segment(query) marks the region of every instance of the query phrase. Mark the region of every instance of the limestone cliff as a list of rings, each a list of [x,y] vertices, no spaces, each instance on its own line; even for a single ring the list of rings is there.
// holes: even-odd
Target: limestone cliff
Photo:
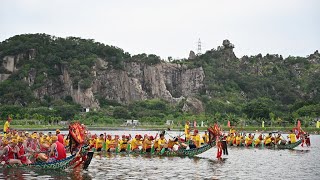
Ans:
[[[194,96],[201,88],[203,86],[204,74],[202,67],[189,69],[184,65],[163,62],[155,65],[148,65],[144,63],[132,62],[126,62],[122,70],[112,68],[107,62],[100,58],[98,58],[95,64],[92,68],[92,73],[94,78],[90,88],[83,89],[79,86],[75,89],[73,85],[73,80],[69,73],[68,68],[62,65],[53,68],[60,68],[61,75],[55,79],[46,78],[42,86],[35,89],[33,91],[36,98],[41,99],[47,96],[57,99],[64,98],[67,96],[71,96],[74,101],[85,107],[99,108],[99,103],[95,96],[96,95],[106,99],[116,101],[123,104],[127,104],[131,102],[155,98],[160,98],[175,104],[185,98]],[[8,78],[12,72],[17,70],[16,63],[20,58],[18,57],[29,57],[25,55],[21,55],[17,56],[6,56],[3,60],[3,67],[8,70],[10,74],[1,74],[1,79],[4,80]],[[24,79],[31,87],[33,85],[37,75],[39,75],[35,69],[31,68]]]

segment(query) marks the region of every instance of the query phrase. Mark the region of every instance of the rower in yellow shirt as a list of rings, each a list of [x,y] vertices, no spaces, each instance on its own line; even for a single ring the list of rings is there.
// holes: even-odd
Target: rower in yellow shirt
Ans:
[[[142,145],[141,138],[143,137],[140,135],[136,135],[135,138],[134,137],[131,141],[131,150],[134,151],[140,151],[139,147]]]
[[[167,141],[164,136],[164,134],[160,134],[160,139],[158,141],[158,150],[161,151],[164,147],[167,151],[168,146],[167,145]]]
[[[245,142],[246,146],[251,146],[252,145],[253,137],[250,132],[249,135],[245,138]]]
[[[262,139],[263,141],[262,135],[261,133],[255,141],[254,140],[255,146],[256,147],[260,146]]]
[[[200,148],[201,146],[201,138],[199,134],[197,129],[194,130],[193,140],[194,144],[195,144],[196,148]]]
[[[206,130],[204,135],[203,135],[201,140],[202,140],[201,144],[207,143],[206,144],[209,142],[209,136]]]
[[[237,134],[236,139],[236,146],[240,146],[241,144],[241,138],[240,134]]]
[[[289,140],[289,144],[297,142],[296,141],[296,135],[294,134],[292,130],[290,130],[290,134],[288,136]]]
[[[122,135],[122,139],[119,141],[120,151],[121,152],[125,152],[127,150],[128,144],[128,140],[125,135]]]
[[[102,134],[100,134],[99,139],[98,137],[95,143],[95,147],[97,152],[100,152],[102,149],[104,141],[104,135]]]
[[[269,133],[269,135],[265,137],[264,142],[266,146],[271,146],[272,140],[272,133]]]

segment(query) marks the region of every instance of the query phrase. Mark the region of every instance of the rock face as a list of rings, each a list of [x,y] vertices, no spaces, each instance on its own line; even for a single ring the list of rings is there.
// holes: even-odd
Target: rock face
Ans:
[[[174,104],[179,102],[183,99],[187,99],[188,105],[186,105],[185,110],[188,111],[187,106],[197,108],[188,108],[192,111],[199,112],[202,108],[198,101],[191,99],[203,86],[203,82],[205,77],[204,71],[202,67],[190,69],[184,65],[163,62],[155,65],[148,65],[144,63],[136,62],[126,62],[122,69],[115,69],[104,60],[99,57],[91,70],[93,78],[90,88],[82,89],[80,85],[74,87],[73,79],[68,71],[68,65],[56,65],[53,67],[62,74],[53,78],[47,78],[47,74],[43,72],[41,73],[37,72],[38,69],[30,68],[23,79],[30,87],[34,85],[39,75],[43,80],[40,87],[33,89],[34,96],[39,99],[50,97],[54,99],[61,99],[70,96],[76,103],[80,104],[84,107],[99,108],[99,102],[95,97],[97,94],[101,98],[114,101],[125,104],[137,101],[155,98],[163,99]],[[35,50],[31,49],[24,54],[20,54],[16,56],[7,56],[3,58],[2,69],[2,74],[0,74],[0,80],[2,81],[8,78],[13,73],[19,70],[17,65],[20,60],[27,61],[33,61],[36,54]],[[198,102],[195,106],[188,102]]]
[[[71,96],[75,102],[79,103],[84,107],[99,108],[99,104],[94,95],[98,95],[106,99],[116,101],[120,103],[127,104],[134,101],[144,100],[154,98],[160,98],[168,101],[172,103],[176,103],[187,97],[191,97],[197,93],[202,88],[205,75],[202,67],[199,68],[189,69],[185,66],[177,64],[166,63],[162,63],[150,66],[143,63],[132,62],[126,63],[123,70],[118,70],[110,68],[106,62],[99,58],[93,70],[94,79],[90,88],[86,89],[77,88],[73,88],[72,84],[72,80],[66,67],[61,67],[62,74],[57,82],[49,80],[45,83],[46,85],[39,88],[34,91],[35,96],[40,99],[46,96],[50,96],[56,99]],[[32,71],[28,74],[35,74],[37,73]],[[28,83],[32,83],[31,79]]]
[[[183,106],[182,111],[187,112],[191,112],[195,114],[200,114],[198,113],[204,112],[204,108],[203,103],[199,100],[193,97],[188,97],[185,102]]]
[[[190,51],[188,59],[191,60],[195,59],[196,57],[195,53],[193,52],[195,51]]]
[[[161,98],[174,103],[179,101],[184,97],[193,96],[203,86],[204,72],[202,68],[189,69],[185,66],[177,65],[179,64],[162,63],[151,66],[140,63],[132,62],[125,64],[124,70],[116,70],[112,69],[109,71],[98,71],[92,87],[94,93],[97,93],[110,100],[114,100],[121,103],[129,103],[133,101],[149,99],[150,98]]]

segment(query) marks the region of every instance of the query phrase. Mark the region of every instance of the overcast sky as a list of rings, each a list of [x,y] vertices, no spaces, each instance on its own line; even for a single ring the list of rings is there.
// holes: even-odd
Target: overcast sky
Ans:
[[[265,53],[300,56],[305,56],[313,53],[316,49],[320,50],[320,0],[157,0],[46,0],[0,0],[0,42],[16,34],[35,33],[45,33],[60,37],[74,36],[84,38],[94,39],[95,41],[119,47],[133,55],[141,53],[154,54],[158,55],[165,59],[169,56],[176,58],[186,58],[191,50],[197,51],[197,40],[201,38],[203,52],[221,45],[224,39],[229,39],[235,46],[235,52],[238,57],[245,55],[255,55],[259,53]]]

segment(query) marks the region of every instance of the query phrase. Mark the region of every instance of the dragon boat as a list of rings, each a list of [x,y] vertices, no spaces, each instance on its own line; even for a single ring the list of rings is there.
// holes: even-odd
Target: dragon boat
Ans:
[[[13,164],[15,165],[8,165],[6,164],[2,167],[7,168],[28,168],[49,169],[59,169],[74,168],[82,165],[82,166],[85,170],[89,165],[92,159],[93,153],[89,153],[89,147],[85,142],[85,126],[81,125],[77,122],[73,123],[72,122],[69,126],[70,149],[71,155],[68,157],[64,159],[48,163],[49,162],[39,162],[39,161],[29,164],[19,165]]]
[[[99,151],[101,152],[95,152],[95,154],[108,155],[134,155],[142,155],[161,156],[166,156],[170,157],[174,156],[183,157],[192,157],[203,153],[216,146],[216,140],[220,138],[221,134],[220,129],[219,130],[217,125],[213,127],[209,127],[208,129],[209,135],[209,142],[205,144],[199,148],[188,149],[180,148],[179,149],[175,151],[165,150],[163,149],[160,151],[145,152],[141,150],[142,151],[130,151],[118,152],[117,150],[113,152]]]
[[[175,151],[165,150],[163,148],[163,151],[145,152],[141,150],[142,151],[132,151],[116,152],[118,151],[110,152],[103,151],[99,152],[95,152],[95,154],[99,153],[102,155],[106,154],[123,155],[142,155],[161,156],[171,156],[188,157],[192,157],[198,155],[207,151],[212,148],[216,145],[216,144],[215,140],[204,145],[199,148],[189,149],[185,149],[181,148]]]
[[[231,143],[227,144],[231,147],[238,148],[258,148],[262,149],[260,148],[275,149],[293,149],[300,145],[302,142],[301,138],[300,140],[297,141],[297,142],[289,144],[271,144],[271,146],[261,146],[263,145],[255,146],[247,146],[243,145],[239,146],[233,146]]]

